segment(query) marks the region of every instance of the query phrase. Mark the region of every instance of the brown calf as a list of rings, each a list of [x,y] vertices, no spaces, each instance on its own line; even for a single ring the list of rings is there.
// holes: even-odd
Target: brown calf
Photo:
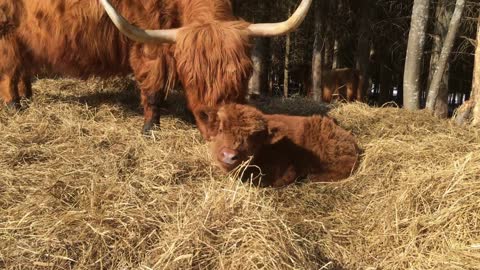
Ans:
[[[253,179],[255,185],[280,187],[292,183],[297,179],[309,175],[311,180],[320,182],[340,180],[349,176],[357,163],[359,151],[356,141],[352,134],[338,126],[332,118],[319,116],[305,117],[281,115],[267,115],[252,107],[245,105],[232,104],[223,106],[218,109],[208,109],[204,108],[197,112],[208,129],[208,133],[204,134],[207,140],[211,140],[211,150],[219,166],[226,171],[233,170],[253,155],[252,161],[244,174],[243,180]],[[259,167],[263,176],[259,179]]]

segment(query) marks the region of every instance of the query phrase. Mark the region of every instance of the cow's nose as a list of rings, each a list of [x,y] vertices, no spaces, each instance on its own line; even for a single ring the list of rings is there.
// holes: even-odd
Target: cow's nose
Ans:
[[[222,152],[222,161],[227,164],[231,165],[235,164],[238,160],[238,152],[234,150],[227,149],[223,149]]]

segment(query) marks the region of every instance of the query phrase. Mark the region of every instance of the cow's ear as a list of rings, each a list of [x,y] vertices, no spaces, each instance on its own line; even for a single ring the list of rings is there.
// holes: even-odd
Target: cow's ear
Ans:
[[[199,129],[202,135],[205,140],[210,140],[217,135],[218,131],[218,116],[217,118],[218,109],[210,107],[202,107],[194,111],[194,115]]]
[[[273,121],[271,120],[267,122],[268,128],[268,139],[270,144],[274,144],[282,140],[286,135],[285,136],[286,128],[285,124],[279,121]]]

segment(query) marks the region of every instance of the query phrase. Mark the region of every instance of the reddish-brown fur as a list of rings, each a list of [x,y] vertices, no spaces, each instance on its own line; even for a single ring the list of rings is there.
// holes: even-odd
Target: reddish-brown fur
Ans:
[[[345,100],[349,102],[357,100],[362,101],[363,99],[362,90],[362,85],[363,81],[359,71],[355,69],[347,68],[342,69],[338,69],[326,71],[322,75],[322,86],[323,84],[322,100],[325,102],[330,102],[335,99]]]
[[[334,100],[344,100],[350,102],[357,100],[362,101],[363,100],[362,87],[363,82],[360,73],[357,69],[343,68],[344,69],[324,70],[322,76],[322,101],[330,103]],[[297,80],[302,83],[304,93],[309,96],[313,95],[312,89],[311,66],[305,66],[307,65],[296,68],[290,73],[294,80]]]
[[[198,113],[208,127],[212,153],[218,164],[226,171],[230,171],[253,156],[251,163],[244,175],[244,179],[258,174],[258,166],[264,175],[259,183],[258,177],[254,180],[257,185],[278,187],[290,184],[297,179],[308,175],[312,181],[335,181],[348,177],[357,164],[359,149],[353,135],[336,124],[332,118],[319,116],[305,117],[281,115],[267,115],[250,106],[234,104],[228,104],[217,109],[201,108]]]
[[[94,76],[106,77],[114,75],[123,75],[133,72],[141,90],[141,98],[144,109],[146,128],[159,121],[159,102],[176,83],[177,79],[181,81],[185,89],[189,107],[193,110],[199,105],[215,105],[230,102],[243,102],[246,95],[245,85],[252,69],[249,53],[248,23],[236,19],[232,13],[230,0],[111,0],[112,5],[132,23],[142,28],[151,29],[182,28],[177,37],[177,43],[173,45],[141,44],[129,40],[119,32],[111,22],[98,0],[0,0],[0,97],[7,103],[17,103],[22,98],[28,98],[31,92],[30,81],[31,75],[47,68],[52,73],[83,78]]]

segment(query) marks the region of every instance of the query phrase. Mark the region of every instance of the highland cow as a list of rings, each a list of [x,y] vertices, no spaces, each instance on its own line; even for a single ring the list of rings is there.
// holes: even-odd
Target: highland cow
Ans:
[[[341,69],[325,70],[322,74],[322,85],[321,92],[322,101],[329,103],[335,100],[340,100],[349,102],[358,101],[362,102],[364,97],[362,90],[364,82],[359,70],[350,68],[343,68]],[[302,86],[301,93],[307,96],[313,96],[313,92],[311,68],[311,65],[301,65],[291,70],[290,76],[295,80],[301,83]]]
[[[231,171],[252,157],[249,165],[243,174],[243,180],[252,179],[256,185],[278,187],[287,185],[308,175],[311,180],[322,182],[335,181],[346,178],[350,175],[357,163],[359,155],[359,149],[353,135],[336,124],[333,118],[325,116],[317,116],[307,117],[280,115],[267,115],[248,105],[229,104],[217,108],[200,108],[197,112],[200,118],[208,128],[207,139],[211,141],[211,148],[212,154],[218,165],[225,171]],[[260,168],[262,177],[258,177]]]
[[[363,95],[362,90],[364,81],[358,69],[344,68],[342,69],[337,69],[326,71],[322,74],[322,101],[330,103],[333,100],[344,100],[350,102],[357,100],[359,101],[363,101]]]
[[[141,91],[141,100],[144,110],[144,132],[149,130],[160,121],[159,105],[171,88],[179,81],[185,90],[189,109],[193,110],[200,105],[213,106],[232,102],[241,103],[245,101],[248,79],[252,71],[249,49],[250,37],[283,35],[297,28],[306,16],[312,0],[303,0],[294,14],[286,22],[265,24],[252,24],[238,19],[233,15],[230,0],[80,0],[0,0],[0,97],[7,105],[18,107],[22,99],[31,98],[31,76],[46,69],[49,73],[84,78],[92,76],[103,77],[133,73]]]

